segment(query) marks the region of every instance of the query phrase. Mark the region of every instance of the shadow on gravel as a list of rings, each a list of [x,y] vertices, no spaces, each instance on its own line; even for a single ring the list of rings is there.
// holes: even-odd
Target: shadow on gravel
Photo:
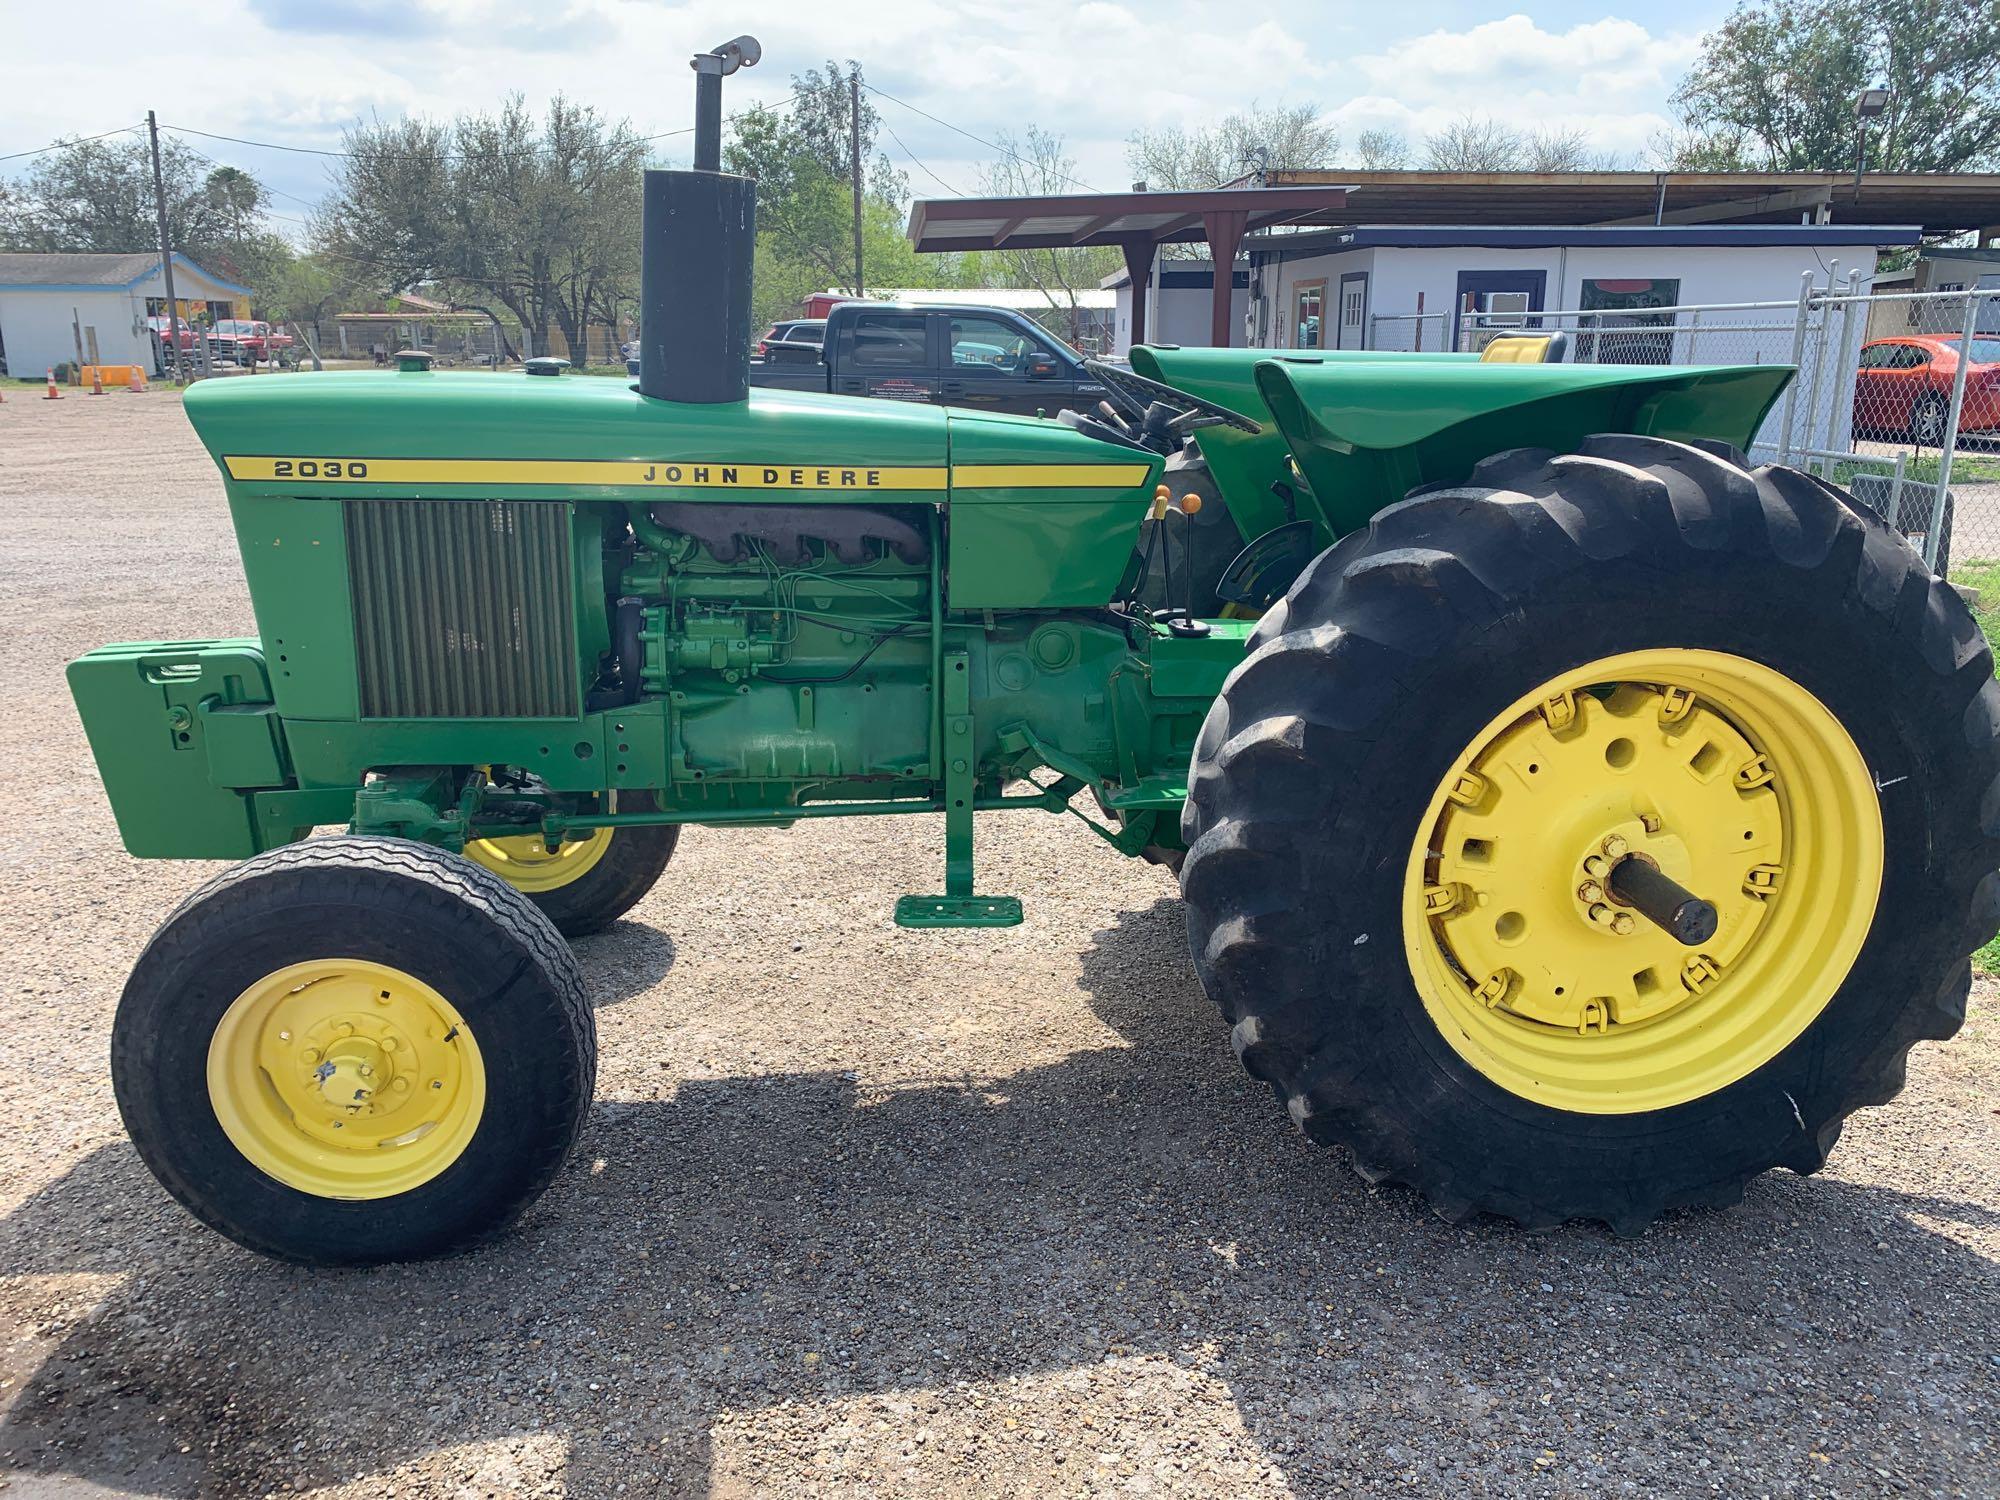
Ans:
[[[1547,1487],[1599,1494],[1629,1474],[1654,1476],[1650,1489],[1855,1491],[1976,1489],[1991,1478],[2000,1271],[1926,1223],[1993,1224],[1985,1207],[1828,1181],[1766,1177],[1736,1211],[1680,1217],[1629,1243],[1583,1227],[1531,1238],[1493,1224],[1455,1231],[1401,1192],[1370,1193],[1335,1154],[1305,1147],[1259,1087],[1242,1078],[1181,957],[1180,908],[1166,899],[1101,931],[1082,962],[1093,1006],[1128,1042],[999,1079],[944,1080],[869,1097],[836,1073],[686,1081],[671,1102],[600,1104],[575,1165],[521,1231],[454,1261],[352,1273],[297,1272],[239,1252],[174,1209],[124,1145],[104,1148],[0,1224],[0,1264],[13,1274],[114,1274],[68,1299],[78,1309],[0,1426],[0,1462],[152,1494],[247,1494],[371,1476],[456,1445],[547,1433],[562,1439],[575,1492],[702,1493],[744,1454],[711,1451],[711,1433],[731,1415],[900,1392],[926,1421],[977,1425],[987,1468],[906,1472],[907,1487],[933,1493],[1012,1472],[1016,1491],[1088,1479],[1092,1443],[1063,1471],[953,1389],[1098,1366],[1110,1356],[1161,1356],[1226,1387],[1261,1458],[1302,1494],[1373,1480],[1436,1492]],[[779,1439],[766,1456],[837,1489],[808,1439]],[[856,1437],[892,1470],[908,1429]],[[598,981],[625,929],[581,950]]]
[[[614,1005],[649,991],[669,973],[676,958],[675,943],[665,932],[634,922],[620,920],[604,931],[573,940],[572,947],[584,969],[594,1005],[598,1008]]]

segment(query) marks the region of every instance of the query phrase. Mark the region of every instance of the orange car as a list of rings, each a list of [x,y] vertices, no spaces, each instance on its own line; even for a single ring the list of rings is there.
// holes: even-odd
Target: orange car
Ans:
[[[1902,435],[1921,445],[1937,446],[1944,436],[1959,355],[1959,334],[1898,336],[1870,341],[1861,348],[1854,395],[1853,425],[1855,432]],[[1963,433],[1992,433],[2000,429],[2000,336],[1976,336],[1973,340],[1959,427]]]

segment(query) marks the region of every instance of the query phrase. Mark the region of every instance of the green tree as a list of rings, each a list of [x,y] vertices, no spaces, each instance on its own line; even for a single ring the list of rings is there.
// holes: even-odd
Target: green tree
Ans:
[[[645,144],[624,120],[613,124],[558,94],[538,121],[515,94],[495,114],[464,114],[449,124],[415,118],[350,131],[332,198],[315,217],[315,242],[325,254],[387,294],[433,285],[457,303],[495,317],[494,303],[512,313],[537,353],[548,351],[550,324],[561,330],[575,360],[584,358],[587,328],[636,300]]]
[[[1889,113],[1868,127],[1868,162],[1882,171],[1944,172],[2000,166],[2000,9],[1989,0],[1750,0],[1704,38],[1700,57],[1674,95],[1686,130],[1685,151],[1694,161],[1735,154],[1772,170],[1851,170],[1856,160],[1855,97],[1864,87],[1887,85],[1892,95]]]
[[[0,246],[14,251],[124,253],[158,251],[159,237],[149,149],[143,135],[113,139],[65,142],[36,159],[25,175],[0,195]],[[213,164],[170,136],[160,142],[170,241],[174,248],[203,264],[226,260],[239,266],[267,198],[262,185],[250,174],[228,167],[204,170]]]
[[[862,77],[859,65],[851,61],[792,76],[794,95],[788,106],[752,108],[734,119],[722,159],[725,169],[755,178],[758,185],[758,238],[753,315],[764,323],[792,314],[805,297],[817,291],[854,287],[852,128],[858,119],[863,167],[862,283],[868,290],[932,285],[938,269],[933,258],[916,256],[901,231],[908,183],[876,145],[882,122],[864,85],[856,116],[853,83]]]

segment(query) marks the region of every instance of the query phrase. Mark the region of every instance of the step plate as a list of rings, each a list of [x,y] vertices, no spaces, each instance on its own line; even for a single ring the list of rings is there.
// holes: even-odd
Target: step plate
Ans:
[[[906,895],[898,899],[895,909],[895,925],[907,928],[971,928],[1016,926],[1024,920],[1021,902],[1017,897],[965,897]]]

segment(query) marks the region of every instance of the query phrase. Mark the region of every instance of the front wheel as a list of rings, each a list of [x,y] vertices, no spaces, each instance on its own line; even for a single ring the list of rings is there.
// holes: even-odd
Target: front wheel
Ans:
[[[538,906],[567,938],[581,936],[606,929],[645,896],[662,876],[676,849],[680,831],[677,825],[631,825],[592,830],[551,850],[540,834],[517,835],[467,841],[465,856],[495,874]],[[657,804],[644,792],[626,792],[620,796],[620,811],[649,811]]]
[[[1970,952],[2000,923],[2000,841],[1985,810],[2000,794],[2000,698],[1990,653],[1960,601],[1891,530],[1828,487],[1788,469],[1747,470],[1738,455],[1646,438],[1602,435],[1571,456],[1524,449],[1484,461],[1466,485],[1406,501],[1324,554],[1262,623],[1203,727],[1191,780],[1184,883],[1195,962],[1249,1069],[1272,1083],[1308,1136],[1348,1146],[1365,1175],[1414,1183],[1450,1218],[1487,1209],[1535,1226],[1588,1217],[1631,1233],[1676,1205],[1728,1202],[1769,1166],[1816,1170],[1851,1111],[1895,1095],[1913,1042],[1952,1035],[1963,1018]]]
[[[113,1026],[112,1076],[120,1111],[141,1157],[166,1189],[200,1220],[254,1251],[307,1264],[367,1263],[435,1255],[482,1239],[514,1220],[552,1180],[573,1147],[590,1101],[597,1061],[594,1025],[577,962],[546,919],[513,890],[454,854],[397,839],[341,836],[288,845],[229,870],[193,894],[156,932],[128,980]]]

